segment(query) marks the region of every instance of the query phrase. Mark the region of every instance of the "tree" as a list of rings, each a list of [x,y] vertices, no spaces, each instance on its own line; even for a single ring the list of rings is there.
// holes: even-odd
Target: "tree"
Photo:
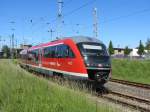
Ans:
[[[114,54],[114,50],[113,46],[112,41],[110,41],[108,49],[110,55]]]
[[[3,57],[4,55],[4,58],[9,58],[10,56],[10,48],[6,45],[5,44],[2,48],[2,50],[4,53]]]
[[[145,48],[150,52],[150,38],[148,38],[146,44]]]
[[[144,53],[144,44],[143,46],[141,39],[140,42],[138,49],[138,52],[137,52],[141,57]]]
[[[125,56],[128,56],[129,55],[131,51],[128,47],[129,46],[126,46],[124,52]]]

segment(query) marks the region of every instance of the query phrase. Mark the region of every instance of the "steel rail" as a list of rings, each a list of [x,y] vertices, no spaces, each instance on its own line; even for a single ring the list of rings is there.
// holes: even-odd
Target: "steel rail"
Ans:
[[[124,94],[116,92],[108,92],[111,94],[118,95],[116,96],[124,97],[129,99],[136,100],[136,101],[145,103],[150,105],[150,100],[149,99],[145,99],[134,96]]]
[[[145,84],[134,82],[124,80],[116,79],[110,79],[110,82],[113,82],[122,84],[131,86],[138,87],[146,89],[150,89],[150,84]]]
[[[136,105],[127,103],[128,102],[124,102],[120,100],[117,100],[116,98],[116,100],[112,98],[105,96],[103,98],[116,103],[119,103],[126,106],[132,107],[134,109],[138,110],[142,112],[150,112],[150,109],[145,109],[147,108],[140,107]]]
[[[133,103],[129,103],[122,100],[116,99],[112,97],[107,96],[110,94],[125,98],[131,100],[135,101],[135,100],[140,103],[144,103],[148,105],[150,105],[150,100],[146,99],[139,98],[134,96],[122,94],[121,93],[109,91],[109,94],[107,95],[102,95],[101,97],[105,99],[109,100],[116,103],[119,103],[126,106],[132,107],[134,109],[139,110],[143,112],[150,112],[150,108],[145,108],[141,106],[137,105]]]

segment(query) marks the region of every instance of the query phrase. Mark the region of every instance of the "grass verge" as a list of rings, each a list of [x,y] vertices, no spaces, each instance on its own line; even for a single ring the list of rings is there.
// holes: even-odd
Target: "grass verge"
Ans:
[[[36,77],[29,73],[21,69],[17,66],[11,62],[7,60],[0,60],[0,112],[108,112],[117,111],[112,108],[107,106],[108,105],[103,105],[97,106],[93,101],[89,101],[84,93],[77,91],[75,91],[51,82],[42,78],[40,78]]]
[[[136,82],[150,84],[150,60],[135,60],[119,59],[113,59],[112,62],[112,78],[120,79],[125,80]]]

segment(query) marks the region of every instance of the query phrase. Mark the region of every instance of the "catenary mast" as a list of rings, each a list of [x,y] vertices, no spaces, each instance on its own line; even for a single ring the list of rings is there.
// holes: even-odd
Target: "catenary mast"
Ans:
[[[57,17],[58,21],[57,26],[57,38],[61,38],[62,36],[62,19],[63,15],[62,12],[63,4],[63,0],[58,0],[58,12]]]
[[[93,11],[93,17],[94,21],[93,26],[93,30],[94,38],[98,38],[98,21],[97,8],[94,8]]]

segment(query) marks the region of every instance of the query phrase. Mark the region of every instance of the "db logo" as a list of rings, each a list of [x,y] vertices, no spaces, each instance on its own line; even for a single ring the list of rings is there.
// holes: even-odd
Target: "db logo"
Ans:
[[[72,65],[73,64],[70,60],[70,62],[68,62],[68,65]]]

